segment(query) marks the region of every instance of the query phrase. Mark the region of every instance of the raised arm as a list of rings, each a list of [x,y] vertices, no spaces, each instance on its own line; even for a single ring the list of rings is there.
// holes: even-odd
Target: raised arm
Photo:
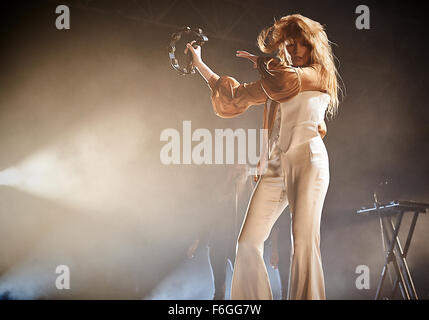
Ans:
[[[212,93],[211,96],[212,103],[215,114],[223,118],[231,118],[239,115],[247,110],[250,106],[264,103],[267,99],[267,97],[261,86],[260,81],[240,84],[236,79],[228,76],[220,76],[215,73],[200,59],[194,60],[194,65],[210,87]]]
[[[191,45],[195,42],[193,41],[187,44],[185,51],[186,54],[189,49],[193,56],[193,64],[201,75],[206,81],[210,88],[212,93],[211,96],[212,103],[215,114],[223,118],[231,118],[237,116],[245,111],[252,105],[261,104],[265,102],[267,98],[259,82],[245,83],[241,84],[234,78],[226,76],[219,76],[208,67],[203,61],[201,57],[201,48],[199,45],[196,49]]]
[[[283,102],[303,91],[326,91],[322,84],[322,66],[315,64],[305,67],[295,67],[289,66],[282,62],[277,58],[263,57],[259,57],[257,61],[257,67],[261,75],[263,89],[272,100],[280,102]]]
[[[247,110],[250,106],[255,105],[262,104],[269,98],[275,101],[283,102],[297,95],[300,91],[317,90],[323,91],[320,87],[320,66],[314,65],[303,68],[297,68],[289,66],[281,62],[278,58],[260,57],[257,58],[257,69],[261,75],[261,79],[257,81],[240,84],[235,78],[228,76],[219,76],[208,67],[201,59],[201,47],[193,48],[191,42],[185,51],[189,49],[192,53],[193,57],[194,65],[208,84],[211,90],[211,98],[214,111],[219,117],[230,118],[237,116]]]

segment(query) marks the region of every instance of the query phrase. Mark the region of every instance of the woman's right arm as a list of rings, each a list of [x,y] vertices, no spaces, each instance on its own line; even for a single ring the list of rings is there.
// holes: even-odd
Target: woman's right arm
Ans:
[[[213,109],[218,116],[224,118],[230,118],[235,117],[243,113],[251,106],[266,103],[267,97],[262,88],[260,80],[247,83],[239,83],[235,78],[228,76],[221,76],[219,77],[213,76],[209,79],[208,84],[211,90],[211,98]]]
[[[212,92],[211,98],[214,111],[219,117],[226,118],[232,118],[246,111],[250,106],[254,105],[263,104],[268,98],[281,103],[295,96],[301,91],[314,90],[318,89],[320,74],[320,67],[316,65],[303,68],[294,68],[280,62],[279,58],[259,57],[256,60],[257,68],[261,76],[260,80],[248,83],[240,83],[232,77],[228,76],[220,76],[215,73],[202,61],[201,54],[201,47],[193,48],[192,42],[186,45],[193,55],[194,65],[207,82]]]
[[[214,111],[217,116],[224,118],[232,118],[246,111],[249,106],[264,103],[267,99],[267,97],[261,86],[260,81],[240,84],[237,80],[232,77],[226,76],[219,76],[214,72],[202,61],[201,54],[201,47],[199,46],[195,49],[192,45],[195,41],[187,44],[187,48],[185,50],[185,54],[189,49],[193,56],[193,64],[197,69],[201,75],[206,81],[211,91],[211,98]]]

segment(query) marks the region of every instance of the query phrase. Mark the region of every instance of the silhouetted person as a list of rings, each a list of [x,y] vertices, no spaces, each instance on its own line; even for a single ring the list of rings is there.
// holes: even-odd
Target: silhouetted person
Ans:
[[[209,219],[210,223],[207,231],[203,229],[187,250],[187,257],[192,259],[199,246],[208,246],[209,252],[210,266],[212,270],[214,281],[214,300],[224,300],[226,287],[226,272],[229,260],[233,266],[235,259],[236,241],[238,234],[238,228],[241,224],[243,215],[239,205],[242,193],[250,192],[253,187],[252,182],[252,178],[249,174],[248,165],[243,165],[236,164],[232,165],[227,165],[228,174],[222,189],[218,189],[216,198],[218,201],[208,205],[208,210],[212,211],[212,215]],[[223,210],[224,207],[231,208],[227,210]]]

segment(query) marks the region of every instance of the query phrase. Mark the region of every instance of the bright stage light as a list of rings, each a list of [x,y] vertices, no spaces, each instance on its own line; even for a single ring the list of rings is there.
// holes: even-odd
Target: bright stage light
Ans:
[[[70,186],[74,179],[66,165],[58,160],[55,150],[45,150],[30,157],[15,166],[6,169],[0,172],[0,185],[12,186],[18,189],[24,190],[30,193],[37,194],[48,197],[57,196],[63,193],[65,188]],[[68,183],[64,184],[67,179]]]
[[[102,118],[92,118],[74,132],[31,154],[27,157],[0,172],[0,185],[9,186],[39,197],[59,202],[68,206],[95,213],[134,212],[141,212],[140,208],[143,192],[149,182],[149,178],[145,165],[141,163],[146,159],[146,155],[143,151],[148,141],[144,128],[139,119],[129,113],[119,113],[113,112],[104,114]],[[136,180],[135,176],[144,176],[145,179]],[[118,190],[127,190],[127,194],[119,193]]]
[[[0,171],[0,185],[12,186],[16,186],[22,183],[22,178],[18,169],[17,169],[13,167],[6,169],[7,170]]]

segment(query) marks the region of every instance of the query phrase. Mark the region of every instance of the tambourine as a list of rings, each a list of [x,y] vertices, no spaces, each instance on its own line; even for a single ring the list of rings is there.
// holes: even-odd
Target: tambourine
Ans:
[[[195,68],[192,64],[193,60],[192,57],[192,53],[188,51],[187,54],[187,63],[186,67],[181,67],[178,62],[175,55],[176,47],[175,48],[176,43],[180,40],[183,34],[192,34],[197,37],[194,44],[192,45],[195,49],[199,46],[201,46],[208,41],[208,37],[203,34],[202,28],[196,28],[192,29],[189,27],[185,27],[177,32],[172,34],[169,47],[169,55],[171,66],[182,75],[193,74],[195,73]]]

